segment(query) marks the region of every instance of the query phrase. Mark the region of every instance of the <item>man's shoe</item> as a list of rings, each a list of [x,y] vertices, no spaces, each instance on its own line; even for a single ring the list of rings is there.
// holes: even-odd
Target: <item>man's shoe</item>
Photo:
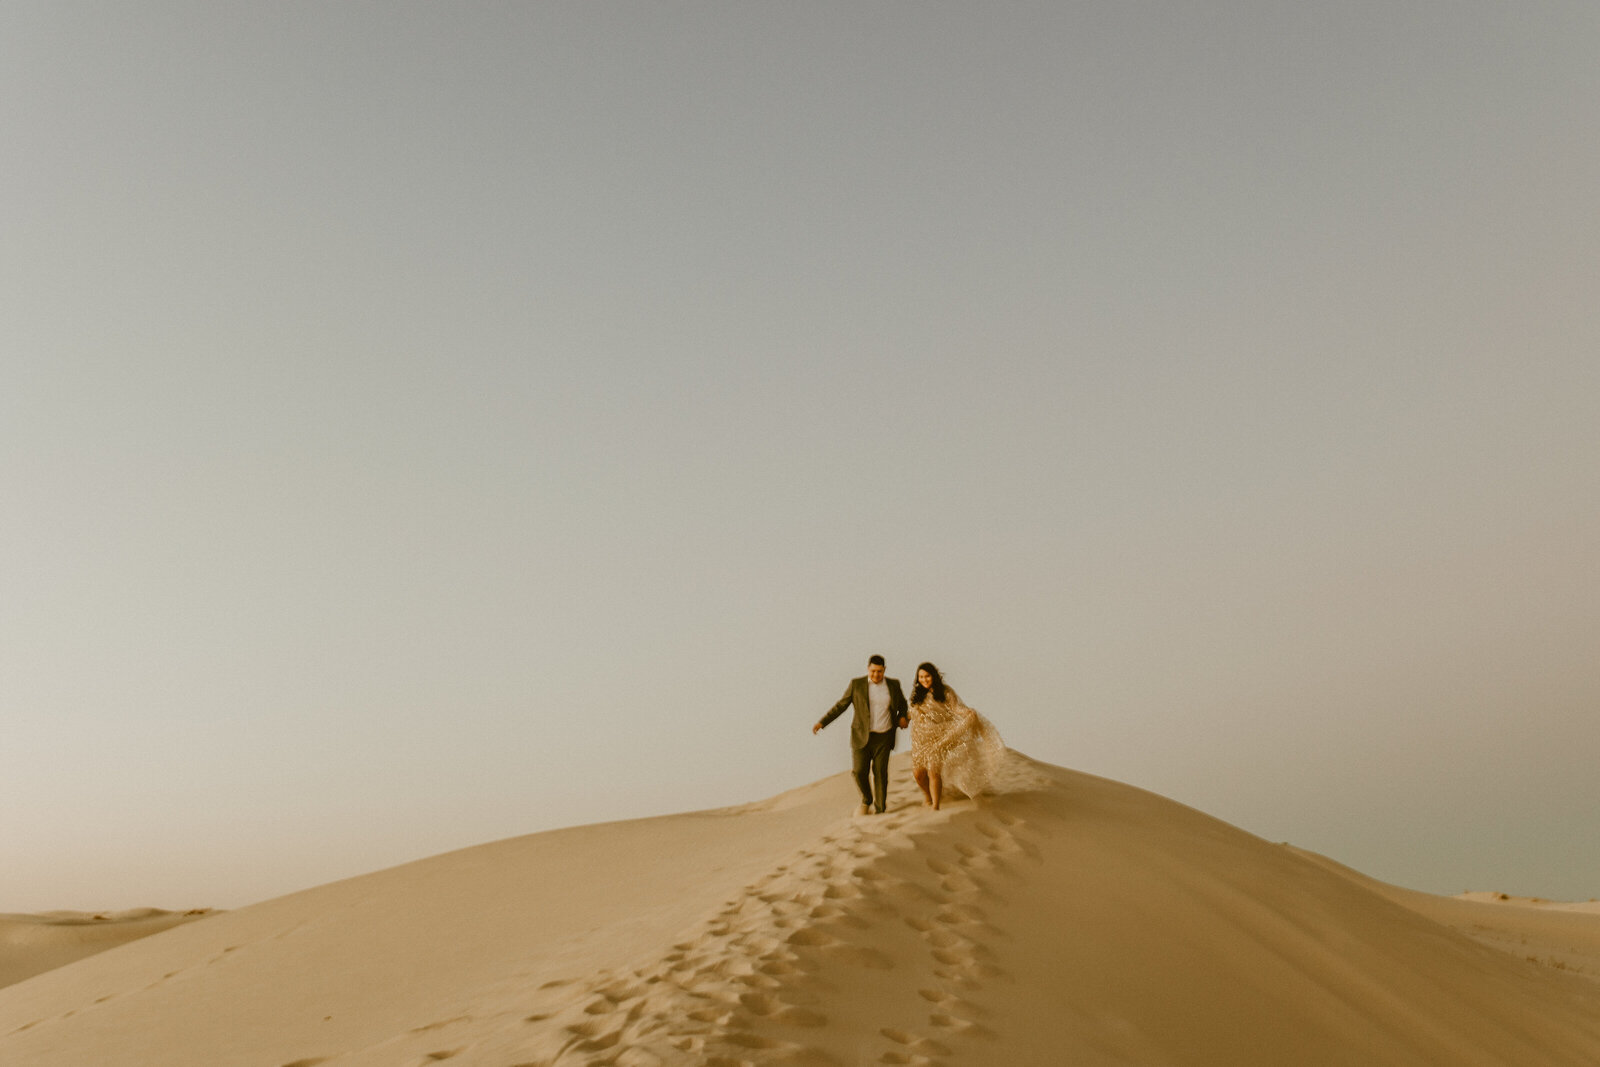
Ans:
[[[870,810],[870,805],[863,803],[858,806],[858,807],[855,813],[858,816],[863,816],[869,814]]]

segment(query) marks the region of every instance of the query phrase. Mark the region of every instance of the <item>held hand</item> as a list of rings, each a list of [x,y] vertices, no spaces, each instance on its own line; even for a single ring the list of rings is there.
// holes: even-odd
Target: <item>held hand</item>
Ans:
[[[900,728],[904,728],[908,727],[909,721],[907,717],[903,716],[898,720],[898,725]]]
[[[812,732],[815,736],[822,728],[821,723],[817,723],[813,725]]]

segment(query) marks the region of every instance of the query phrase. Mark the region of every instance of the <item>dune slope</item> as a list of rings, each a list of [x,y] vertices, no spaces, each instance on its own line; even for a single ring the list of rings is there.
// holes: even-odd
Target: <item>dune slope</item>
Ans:
[[[0,988],[106,950],[214,914],[209,908],[177,913],[151,907],[125,911],[91,913],[66,911],[37,914],[0,914]]]
[[[0,1063],[266,1067],[463,1064],[511,1067],[564,1065],[741,1064],[1591,1064],[1600,1060],[1600,986],[1578,973],[1476,939],[1325,860],[1264,841],[1178,804],[1130,787],[1010,754],[997,795],[931,812],[919,807],[901,763],[888,816],[849,818],[851,789],[841,775],[743,808],[554,831],[467,849],[209,918],[0,989]]]

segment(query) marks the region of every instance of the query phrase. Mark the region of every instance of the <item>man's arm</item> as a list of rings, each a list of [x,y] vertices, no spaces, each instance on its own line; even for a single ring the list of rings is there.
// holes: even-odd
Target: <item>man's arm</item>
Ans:
[[[848,683],[843,696],[813,727],[813,734],[818,732],[825,727],[841,714],[852,702],[853,682]]]
[[[899,728],[905,728],[909,725],[908,714],[908,703],[897,680],[891,687],[891,714],[896,720]]]

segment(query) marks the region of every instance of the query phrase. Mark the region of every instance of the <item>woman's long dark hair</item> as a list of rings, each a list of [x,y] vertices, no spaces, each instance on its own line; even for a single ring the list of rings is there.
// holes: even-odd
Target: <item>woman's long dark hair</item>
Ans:
[[[946,699],[946,689],[939,670],[932,662],[924,662],[918,666],[918,672],[926,671],[932,679],[931,687],[924,687],[919,680],[914,687],[911,702],[912,704],[919,705],[923,703],[931,690],[934,701],[944,703]]]

